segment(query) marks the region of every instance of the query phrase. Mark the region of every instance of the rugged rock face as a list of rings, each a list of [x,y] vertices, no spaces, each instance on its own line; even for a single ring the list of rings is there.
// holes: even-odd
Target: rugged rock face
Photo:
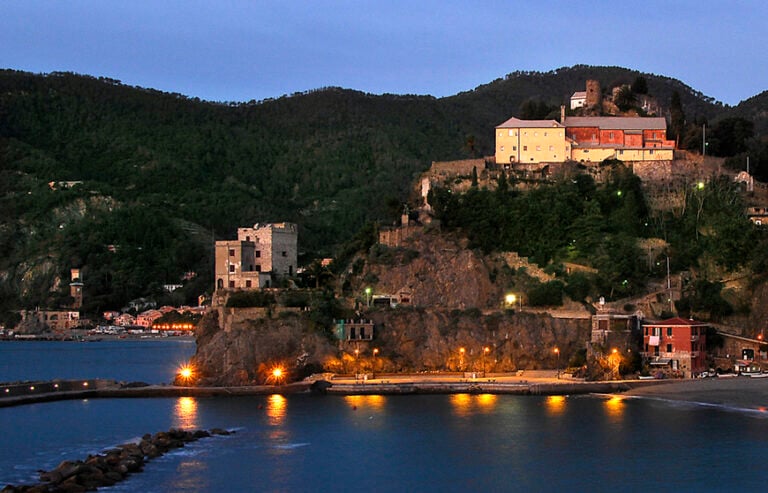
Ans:
[[[356,289],[361,293],[374,278],[374,293],[396,294],[402,290],[409,291],[413,306],[447,309],[459,309],[499,307],[503,296],[504,283],[502,279],[504,262],[499,258],[489,258],[467,248],[467,241],[440,234],[421,231],[404,241],[402,248],[386,249],[381,253],[370,255],[366,264],[365,274],[357,279]]]
[[[321,332],[313,329],[313,324],[307,317],[292,315],[276,318],[263,318],[249,319],[219,326],[220,311],[203,318],[196,331],[197,350],[192,360],[196,375],[195,381],[201,385],[245,385],[262,384],[270,381],[271,371],[274,367],[281,367],[289,373],[283,378],[293,380],[314,369],[320,370],[324,361],[336,353],[330,340]]]
[[[589,338],[590,324],[588,320],[556,319],[543,314],[493,311],[485,314],[476,309],[462,310],[445,310],[398,309],[372,313],[371,318],[375,321],[376,339],[361,351],[367,364],[374,365],[370,347],[378,347],[381,361],[376,363],[376,371],[396,371],[400,369],[411,371],[510,371],[521,369],[555,368],[559,362],[553,348],[558,347],[563,359],[559,364],[564,367],[568,357],[584,347],[584,341]]]
[[[320,327],[304,312],[275,314],[263,309],[239,309],[223,308],[205,318],[197,330],[198,351],[193,359],[198,375],[197,383],[207,385],[243,385],[269,383],[271,368],[278,366],[288,370],[287,379],[294,380],[308,374],[323,371],[342,373],[396,371],[497,371],[565,367],[570,356],[583,347],[589,337],[590,323],[588,319],[562,319],[539,313],[505,310],[501,304],[513,272],[501,256],[488,258],[466,248],[466,242],[436,233],[420,232],[397,249],[374,248],[356,274],[346,279],[354,295],[346,303],[351,307],[357,302],[356,318],[371,318],[375,324],[374,341],[338,341],[329,337],[331,327]],[[360,297],[366,287],[372,287],[373,293],[395,294],[407,290],[412,295],[412,305],[393,308],[367,307]],[[553,350],[559,348],[561,361]]]

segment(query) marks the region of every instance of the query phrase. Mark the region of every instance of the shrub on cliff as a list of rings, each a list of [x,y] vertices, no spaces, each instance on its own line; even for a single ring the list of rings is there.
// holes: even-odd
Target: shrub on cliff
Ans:
[[[259,307],[267,307],[275,303],[274,295],[270,293],[262,291],[245,291],[232,293],[226,303],[226,307],[236,308]]]
[[[564,284],[558,280],[542,283],[529,290],[528,295],[528,304],[532,306],[561,306],[564,287]]]

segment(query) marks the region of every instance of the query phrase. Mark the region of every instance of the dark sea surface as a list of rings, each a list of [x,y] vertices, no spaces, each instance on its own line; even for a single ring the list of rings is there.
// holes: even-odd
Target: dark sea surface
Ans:
[[[489,491],[615,492],[764,491],[768,477],[764,460],[768,455],[768,417],[763,413],[636,399],[623,399],[600,396],[546,397],[475,395],[361,396],[274,395],[270,396],[218,398],[89,399],[0,408],[0,484],[35,482],[38,469],[51,469],[64,459],[81,459],[112,446],[173,427],[210,429],[217,426],[237,431],[233,435],[203,439],[148,463],[144,471],[105,491],[119,492],[380,491],[405,492],[429,491],[462,492]],[[146,378],[147,365],[138,364],[143,375],[124,380],[166,381],[164,366],[158,364],[155,378]],[[81,350],[64,349],[74,366],[78,351],[87,353],[100,344],[48,343],[68,344]],[[112,343],[102,346],[104,353],[116,353],[112,359],[120,359],[127,349]],[[175,352],[175,346],[147,345],[144,352]],[[94,357],[84,354],[84,372]],[[162,355],[146,356],[151,361],[163,361]],[[8,355],[5,343],[0,343],[0,354]],[[41,351],[56,351],[55,346],[42,346]]]
[[[195,351],[196,347],[194,340],[187,338],[160,338],[158,339],[135,339],[107,340],[95,342],[17,341],[0,341],[0,382],[9,382],[31,380],[76,379],[102,378],[126,382],[140,381],[152,384],[172,383],[179,366],[188,361]]]

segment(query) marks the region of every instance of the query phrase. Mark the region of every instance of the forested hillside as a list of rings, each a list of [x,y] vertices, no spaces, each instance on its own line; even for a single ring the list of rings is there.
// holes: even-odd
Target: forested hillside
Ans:
[[[122,85],[119,81],[64,73],[42,75],[0,70],[0,249],[0,308],[6,310],[23,306],[53,306],[66,302],[67,269],[80,266],[86,283],[86,310],[120,308],[129,298],[158,293],[163,283],[177,283],[184,271],[198,272],[198,278],[176,296],[189,301],[210,286],[211,241],[232,236],[237,227],[265,221],[292,221],[300,224],[300,247],[305,259],[330,255],[368,221],[389,222],[397,216],[413,179],[434,161],[493,154],[493,127],[532,106],[554,110],[590,78],[598,79],[605,88],[644,76],[649,90],[665,107],[675,91],[688,118],[713,120],[737,110],[760,130],[764,128],[764,108],[727,108],[675,80],[616,67],[577,66],[546,73],[517,73],[456,96],[438,99],[427,96],[372,95],[332,87],[260,102],[212,103],[179,95]],[[82,181],[70,188],[49,182]],[[65,281],[52,293],[57,277]],[[753,102],[764,107],[764,98]]]

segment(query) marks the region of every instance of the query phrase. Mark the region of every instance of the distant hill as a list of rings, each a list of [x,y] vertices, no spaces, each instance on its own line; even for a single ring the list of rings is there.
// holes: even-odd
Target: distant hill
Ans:
[[[292,221],[300,224],[300,249],[308,256],[329,256],[367,221],[391,222],[399,213],[412,181],[434,161],[493,154],[493,127],[518,112],[526,101],[540,101],[557,108],[590,79],[598,79],[605,88],[643,76],[650,92],[666,107],[673,91],[678,91],[687,116],[714,119],[729,113],[755,119],[757,128],[765,129],[765,93],[730,109],[676,80],[617,67],[578,66],[542,73],[516,73],[451,97],[372,95],[340,88],[325,88],[270,100],[237,104],[218,104],[144,88],[130,87],[111,79],[64,73],[41,75],[9,70],[0,71],[0,246],[6,253],[0,261],[0,304],[4,308],[66,303],[66,283],[52,292],[57,277],[64,280],[70,266],[83,268],[88,309],[117,308],[129,298],[158,292],[161,284],[176,282],[183,272],[198,271],[198,282],[181,293],[190,301],[210,283],[210,240],[233,236],[236,227],[266,221]],[[48,182],[83,181],[73,188],[52,190]]]

